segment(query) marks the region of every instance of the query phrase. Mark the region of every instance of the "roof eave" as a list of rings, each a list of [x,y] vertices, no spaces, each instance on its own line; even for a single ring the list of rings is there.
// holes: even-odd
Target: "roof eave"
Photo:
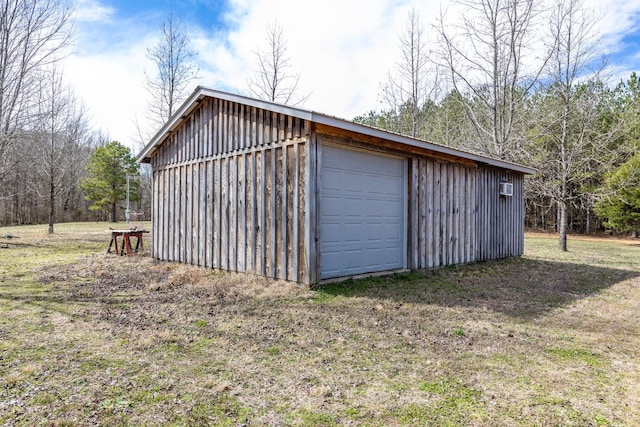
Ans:
[[[424,149],[443,154],[470,160],[482,164],[503,168],[525,174],[535,174],[537,170],[520,165],[429,142],[360,124],[347,120],[303,109],[261,100],[227,92],[220,91],[198,86],[172,117],[154,136],[136,157],[138,162],[149,163],[153,153],[178,126],[197,106],[206,97],[218,98],[228,101],[240,103],[254,107],[288,115],[313,122],[342,129],[348,131]]]

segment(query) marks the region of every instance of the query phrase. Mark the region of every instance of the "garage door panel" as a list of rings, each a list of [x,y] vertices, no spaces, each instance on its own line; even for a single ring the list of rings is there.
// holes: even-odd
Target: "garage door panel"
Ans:
[[[329,146],[325,146],[323,150],[322,170],[321,225],[321,278],[337,277],[400,268],[404,267],[405,259],[404,237],[405,205],[404,199],[405,165],[403,159]]]
[[[400,224],[385,224],[380,226],[380,230],[379,234],[380,238],[389,241],[394,241],[398,240],[397,235],[402,232],[403,228]]]
[[[384,251],[382,247],[378,248],[373,248],[365,250],[365,265],[370,268],[374,269],[385,264],[384,255]]]
[[[361,239],[362,231],[365,226],[361,223],[345,223],[341,229],[343,233],[344,237],[344,242],[348,243],[355,242],[359,242]]]
[[[335,223],[327,222],[323,224],[323,242],[329,245],[336,245],[340,244],[341,240],[340,235],[341,235],[342,223]],[[324,251],[323,254],[324,257]]]
[[[363,202],[362,197],[354,197],[348,196],[350,197],[345,197],[341,200],[342,202],[343,216],[345,218],[354,217],[361,218],[361,206]]]

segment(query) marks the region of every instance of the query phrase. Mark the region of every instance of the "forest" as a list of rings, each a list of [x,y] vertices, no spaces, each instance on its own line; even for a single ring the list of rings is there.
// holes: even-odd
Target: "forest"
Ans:
[[[640,79],[636,73],[615,80],[594,27],[597,17],[579,0],[558,0],[547,6],[530,0],[456,0],[468,12],[453,22],[443,13],[427,24],[416,9],[410,11],[402,28],[398,29],[398,59],[382,65],[389,68],[388,80],[380,82],[380,106],[355,117],[356,122],[532,167],[538,172],[526,180],[526,228],[560,233],[560,249],[566,250],[566,236],[570,233],[612,232],[637,234],[640,222]],[[86,110],[65,80],[58,63],[73,45],[73,15],[68,4],[60,0],[6,0],[0,22],[0,147],[0,225],[38,224],[60,222],[109,220],[111,211],[87,200],[86,183],[91,173],[90,160],[96,149],[110,142],[107,135],[90,128]],[[152,100],[146,113],[158,126],[168,119],[193,88],[198,77],[188,34],[178,18],[170,15],[163,24],[159,42],[148,49],[148,56],[158,71],[145,77]],[[245,92],[272,101],[303,105],[309,96],[298,92],[298,74],[293,73],[282,26],[276,24],[266,27],[266,47],[256,51],[257,71]],[[149,214],[150,172],[141,168],[132,209]]]

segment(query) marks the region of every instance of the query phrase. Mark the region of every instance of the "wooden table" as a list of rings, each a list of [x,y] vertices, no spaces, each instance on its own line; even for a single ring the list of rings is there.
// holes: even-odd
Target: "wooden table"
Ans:
[[[148,233],[146,230],[110,230],[111,234],[111,241],[107,253],[111,253],[113,247],[115,244],[115,253],[122,255],[126,254],[128,256],[140,249],[144,249],[143,242],[143,234]],[[136,244],[135,249],[133,249],[130,241],[131,237],[136,237]],[[118,238],[122,235],[122,241],[119,248]]]

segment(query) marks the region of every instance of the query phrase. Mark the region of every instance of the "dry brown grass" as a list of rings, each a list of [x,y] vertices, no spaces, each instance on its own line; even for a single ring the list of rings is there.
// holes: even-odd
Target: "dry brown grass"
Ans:
[[[557,254],[554,241],[537,236],[528,237],[525,258],[356,281],[310,291],[291,283],[166,263],[139,256],[128,258],[105,254],[104,234],[70,239],[32,237],[0,254],[0,369],[3,385],[0,389],[0,424],[13,425],[450,425],[632,426],[640,424],[640,320],[636,314],[640,296],[640,248],[621,243],[570,241],[571,253]],[[24,256],[39,259],[30,269]]]

